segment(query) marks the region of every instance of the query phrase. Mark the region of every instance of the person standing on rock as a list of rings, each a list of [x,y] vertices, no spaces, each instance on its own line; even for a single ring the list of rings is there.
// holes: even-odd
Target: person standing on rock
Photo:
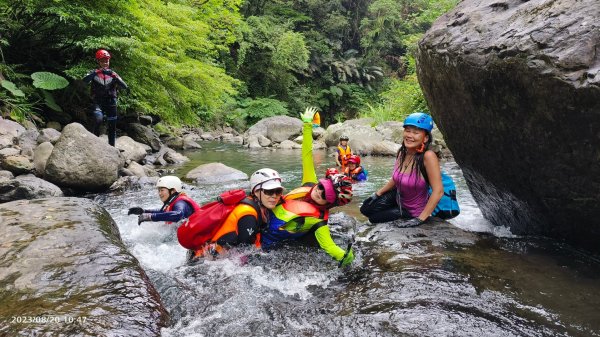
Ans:
[[[92,117],[94,123],[93,132],[96,136],[100,136],[100,127],[103,122],[105,115],[108,126],[108,140],[110,145],[114,146],[116,137],[117,107],[117,88],[129,90],[127,85],[118,74],[109,68],[111,56],[109,52],[103,49],[96,51],[95,57],[100,68],[91,71],[82,79],[86,83],[91,83],[91,97],[93,102]]]
[[[368,216],[371,223],[378,223],[392,221],[399,219],[410,219],[400,225],[403,227],[411,227],[420,225],[428,219],[434,210],[444,193],[438,157],[429,147],[432,142],[431,131],[433,127],[433,121],[430,115],[420,112],[411,114],[404,120],[404,133],[402,145],[398,152],[391,179],[371,196],[364,201],[360,210],[363,215]],[[432,190],[428,193],[428,180]],[[427,174],[427,180],[423,177]]]

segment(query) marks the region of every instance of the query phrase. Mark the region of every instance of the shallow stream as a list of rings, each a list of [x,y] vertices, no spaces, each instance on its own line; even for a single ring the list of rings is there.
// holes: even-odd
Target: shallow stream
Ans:
[[[171,315],[173,325],[163,330],[163,336],[600,336],[600,257],[545,239],[515,237],[506,228],[493,226],[483,219],[466,186],[459,168],[454,162],[444,162],[443,167],[457,182],[461,214],[448,222],[432,222],[416,228],[397,228],[389,224],[370,225],[358,211],[361,201],[386,182],[391,174],[393,159],[388,157],[363,157],[363,164],[369,172],[369,181],[355,185],[355,198],[351,204],[335,209],[330,220],[334,240],[343,248],[354,234],[356,259],[352,268],[343,270],[316,246],[296,245],[267,253],[249,249],[231,252],[228,257],[189,265],[185,263],[186,251],[178,245],[174,228],[162,223],[144,223],[138,227],[136,216],[126,216],[128,207],[159,208],[160,202],[154,187],[102,195],[96,198],[111,214],[118,225],[125,243],[150,276]],[[203,143],[203,150],[185,153],[192,161],[173,168],[179,177],[202,163],[220,162],[250,174],[261,167],[270,167],[280,172],[288,189],[299,186],[301,177],[300,150],[248,150],[237,145],[218,143]],[[186,192],[199,203],[210,201],[221,192],[233,188],[248,188],[247,181],[228,184],[198,186],[186,185]],[[334,163],[333,157],[324,150],[314,153],[318,174]]]

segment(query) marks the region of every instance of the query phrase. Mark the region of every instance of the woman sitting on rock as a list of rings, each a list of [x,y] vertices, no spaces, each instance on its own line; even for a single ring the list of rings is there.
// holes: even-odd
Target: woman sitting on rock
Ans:
[[[404,132],[402,145],[398,152],[391,179],[371,196],[364,201],[360,211],[373,223],[387,222],[399,219],[411,219],[400,226],[404,227],[419,226],[428,219],[444,193],[441,178],[441,173],[437,155],[429,149],[432,139],[431,131],[433,127],[433,121],[430,115],[423,113],[413,113],[404,120]],[[426,174],[432,191],[428,196],[428,185],[424,176]]]

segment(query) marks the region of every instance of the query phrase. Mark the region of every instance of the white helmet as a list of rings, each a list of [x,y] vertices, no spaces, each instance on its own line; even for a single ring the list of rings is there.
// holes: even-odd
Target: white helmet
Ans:
[[[177,193],[182,191],[182,183],[180,179],[178,177],[174,176],[165,176],[158,179],[156,186],[157,188],[161,188],[163,187],[169,189],[175,189]]]
[[[252,174],[250,178],[251,190],[253,192],[257,189],[264,189],[269,190],[277,188],[283,188],[281,184],[282,180],[278,172],[272,169],[268,168],[264,168],[258,170]]]

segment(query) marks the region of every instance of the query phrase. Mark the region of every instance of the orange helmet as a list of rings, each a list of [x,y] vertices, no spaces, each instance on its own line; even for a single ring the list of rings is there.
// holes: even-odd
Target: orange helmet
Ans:
[[[95,57],[97,60],[106,59],[110,59],[111,57],[110,53],[107,51],[103,49],[100,49],[96,52]]]
[[[351,155],[347,160],[348,163],[353,163],[357,165],[357,166],[361,164],[360,163],[361,161],[359,156],[357,155]]]
[[[325,177],[326,178],[331,178],[332,176],[341,173],[336,169],[338,168],[329,168],[326,170]]]
[[[337,195],[336,202],[336,206],[342,206],[347,204],[351,201],[353,196],[352,187],[352,179],[342,174],[338,174],[331,177]]]

